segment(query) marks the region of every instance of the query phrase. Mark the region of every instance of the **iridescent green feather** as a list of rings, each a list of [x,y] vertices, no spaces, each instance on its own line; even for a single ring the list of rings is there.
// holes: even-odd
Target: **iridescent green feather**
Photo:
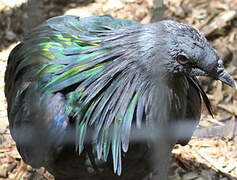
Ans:
[[[24,58],[18,65],[16,69],[16,77],[24,69],[28,69],[34,64],[39,64],[39,68],[32,73],[29,73],[29,81],[32,79],[37,79],[36,84],[43,93],[55,93],[60,92],[64,94],[66,101],[66,112],[68,116],[76,120],[76,148],[80,155],[83,149],[88,132],[93,134],[89,137],[94,137],[92,141],[93,149],[97,158],[106,161],[110,151],[112,152],[114,169],[114,173],[121,174],[122,169],[121,154],[127,151],[132,121],[134,117],[139,95],[136,87],[132,85],[132,81],[136,74],[129,72],[129,62],[123,60],[130,55],[124,55],[114,47],[120,47],[120,43],[115,41],[112,43],[111,39],[119,40],[119,38],[113,30],[136,24],[135,22],[131,21],[112,18],[111,16],[98,16],[80,19],[70,16],[63,16],[54,18],[48,20],[48,22],[37,28],[28,36],[24,46],[24,51],[16,55]],[[111,35],[115,34],[113,38],[109,36],[106,43],[106,34]]]

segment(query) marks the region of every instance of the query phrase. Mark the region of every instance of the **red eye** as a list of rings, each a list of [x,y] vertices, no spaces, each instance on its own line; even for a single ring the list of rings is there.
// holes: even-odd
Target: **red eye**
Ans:
[[[184,65],[184,64],[188,64],[189,62],[188,58],[186,56],[182,55],[178,55],[176,58],[176,61],[181,64]]]

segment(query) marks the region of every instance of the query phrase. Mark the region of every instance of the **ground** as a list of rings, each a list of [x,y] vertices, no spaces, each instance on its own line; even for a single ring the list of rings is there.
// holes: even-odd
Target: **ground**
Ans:
[[[156,17],[154,13],[157,13],[152,0],[69,0],[65,1],[61,0],[50,0],[38,1],[30,0],[29,7],[24,0],[0,0],[0,37],[1,41],[0,46],[0,144],[0,179],[13,179],[21,159],[17,151],[14,143],[9,133],[6,109],[7,108],[4,95],[4,74],[8,56],[13,47],[23,38],[23,33],[27,32],[35,25],[50,17],[65,14],[82,16],[80,17],[102,14],[110,14],[117,17],[124,18],[133,19],[142,23],[148,23]],[[213,106],[214,112],[214,119],[208,113],[204,106],[203,109],[202,120],[193,138],[187,146],[176,146],[173,151],[172,163],[170,168],[171,172],[171,180],[222,180],[237,179],[237,130],[236,126],[237,108],[237,91],[226,86],[209,78],[201,78],[202,85],[204,86]],[[237,80],[237,48],[236,44],[237,40],[237,0],[224,0],[220,1],[216,0],[178,0],[174,1],[170,0],[165,0],[164,3],[166,8],[164,17],[178,20],[193,25],[206,35],[208,39],[217,50],[224,62],[228,72]],[[28,172],[24,175],[24,179],[53,179],[53,177],[42,168],[35,170],[28,166]]]

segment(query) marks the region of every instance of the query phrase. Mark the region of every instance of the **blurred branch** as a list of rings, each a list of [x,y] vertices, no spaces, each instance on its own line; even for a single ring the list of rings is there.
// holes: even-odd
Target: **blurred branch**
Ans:
[[[40,0],[28,0],[27,7],[26,5],[25,11],[25,15],[23,25],[23,29],[24,33],[27,33],[33,29],[31,28],[33,28],[38,25],[44,20],[43,11],[43,4],[44,2]]]
[[[164,19],[164,10],[165,12],[164,0],[152,0],[153,8],[152,6],[151,12],[152,10],[152,15],[151,22],[154,22],[159,21],[163,19]]]

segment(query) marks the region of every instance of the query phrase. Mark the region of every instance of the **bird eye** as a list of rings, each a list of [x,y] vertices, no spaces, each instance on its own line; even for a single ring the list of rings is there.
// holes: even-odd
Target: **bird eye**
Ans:
[[[187,57],[183,55],[178,55],[176,58],[176,59],[178,62],[179,63],[183,65],[189,63],[189,61]]]

